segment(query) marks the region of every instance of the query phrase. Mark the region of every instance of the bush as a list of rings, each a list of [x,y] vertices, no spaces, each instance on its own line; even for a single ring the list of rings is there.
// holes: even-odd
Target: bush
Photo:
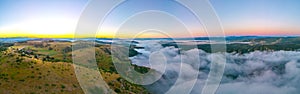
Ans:
[[[18,81],[24,82],[26,80],[22,79]]]
[[[121,90],[117,88],[114,90],[116,93],[121,93]]]
[[[66,87],[63,85],[61,85],[61,88],[64,89]]]

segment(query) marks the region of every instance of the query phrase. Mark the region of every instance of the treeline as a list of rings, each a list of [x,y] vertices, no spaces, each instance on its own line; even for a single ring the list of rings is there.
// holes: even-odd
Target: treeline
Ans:
[[[247,53],[255,51],[278,51],[282,50],[287,51],[296,51],[300,50],[300,44],[298,43],[276,43],[278,44],[266,45],[258,44],[254,45],[244,44],[226,44],[226,52],[231,53],[241,53],[239,54]],[[210,44],[200,44],[202,45],[197,45],[197,48],[209,53],[213,52],[212,51],[211,46]],[[181,48],[187,48],[191,49],[193,48],[188,48],[191,46],[185,45],[179,45],[181,46],[174,44],[163,44],[164,47],[174,46],[176,48],[180,47]],[[216,47],[218,47],[219,44],[211,44],[214,45]],[[219,46],[223,46],[225,45],[221,45]]]
[[[6,51],[8,47],[15,45],[11,43],[0,43],[0,52],[5,51]]]
[[[226,52],[231,53],[233,52],[243,54],[243,53],[247,53],[255,51],[278,51],[282,50],[287,51],[295,51],[300,49],[300,44],[283,44],[279,43],[281,44],[267,45],[257,45],[241,44],[227,44],[226,47]],[[198,45],[198,48],[207,52],[211,53],[211,45],[207,44],[203,45]],[[216,44],[215,44],[216,46],[218,45]]]

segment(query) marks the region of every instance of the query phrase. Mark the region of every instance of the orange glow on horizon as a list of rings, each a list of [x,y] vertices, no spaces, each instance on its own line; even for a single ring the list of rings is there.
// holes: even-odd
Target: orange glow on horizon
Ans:
[[[224,30],[225,34],[225,36],[249,36],[247,35],[254,36],[276,36],[285,35],[283,36],[290,35],[300,35],[298,31],[296,30],[290,31],[288,32],[284,30],[254,30],[256,29],[248,30],[243,30],[237,29],[235,30]],[[31,34],[21,33],[17,34],[11,33],[7,33],[1,34],[0,32],[0,38],[10,38],[17,37],[36,38],[74,38],[74,34]],[[93,37],[100,38],[133,38],[134,36],[127,34],[129,35],[123,34],[125,35],[120,35],[116,36],[113,34],[98,34],[94,36],[85,35],[75,36],[78,38],[89,38]],[[138,38],[164,38],[169,37],[161,34],[149,33],[148,34],[144,34],[139,36],[135,36]],[[195,37],[207,37],[207,34],[203,33],[197,33],[197,34],[189,36],[170,36],[173,37],[181,38],[194,36]]]
[[[285,28],[277,29],[272,29],[265,28],[261,29],[225,29],[224,31],[226,36],[233,36],[231,35],[238,36],[252,35],[257,36],[273,36],[288,35],[300,35],[300,30],[294,29],[296,30],[288,29],[283,29]]]

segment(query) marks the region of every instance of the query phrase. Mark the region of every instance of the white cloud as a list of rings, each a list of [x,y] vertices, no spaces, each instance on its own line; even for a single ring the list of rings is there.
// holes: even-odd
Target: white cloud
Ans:
[[[250,53],[241,55],[237,54],[225,53],[226,58],[227,62],[223,78],[220,85],[219,89],[217,90],[217,94],[297,94],[300,90],[300,52],[292,51],[287,51],[265,52],[256,51]],[[143,53],[131,58],[132,63],[143,66],[147,65],[149,57],[151,52],[158,51],[164,54],[164,58],[168,59],[165,72],[162,78],[156,82],[151,85],[145,86],[146,88],[155,93],[164,93],[172,87],[177,91],[186,92],[191,84],[196,83],[196,84],[191,93],[200,94],[210,69],[210,64],[211,60],[210,56],[213,56],[213,54],[204,52],[204,51],[196,49],[185,51],[180,51],[180,54],[178,48],[170,47],[164,47],[166,48],[159,47],[158,42],[155,42],[158,44],[147,42],[146,49],[138,52]],[[174,84],[177,80],[179,84]],[[213,53],[216,55],[221,53]],[[181,71],[182,75],[178,75]],[[180,72],[180,68],[182,69]]]

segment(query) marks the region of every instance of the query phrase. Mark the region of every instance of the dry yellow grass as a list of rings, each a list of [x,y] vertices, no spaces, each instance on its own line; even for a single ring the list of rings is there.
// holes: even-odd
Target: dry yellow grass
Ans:
[[[17,94],[24,93],[28,94],[33,93],[41,93],[39,94],[48,93],[70,93],[74,94],[79,93],[83,93],[76,78],[74,71],[73,64],[65,63],[61,62],[55,63],[48,62],[44,62],[40,60],[33,60],[29,58],[22,58],[25,59],[21,62],[13,62],[5,61],[8,60],[16,60],[16,59],[15,55],[14,57],[3,57],[1,58],[6,58],[8,59],[4,60],[1,60],[0,69],[0,74],[2,79],[0,81],[0,93],[5,94],[11,94],[15,93]]]
[[[41,59],[45,57],[36,58],[32,55],[21,56],[21,54],[16,51],[16,49],[29,48],[38,52],[34,52],[45,56],[55,52],[56,53],[50,56],[58,59],[63,60],[63,56],[70,60],[72,59],[71,52],[63,53],[62,50],[67,47],[71,47],[71,43],[67,42],[49,42],[47,47],[34,47],[32,44],[39,42],[33,42],[31,44],[25,43],[19,43],[14,46],[10,47],[10,49],[0,54],[0,94],[45,94],[81,94],[85,92],[90,92],[95,93],[93,89],[96,87],[104,89],[99,91],[106,93],[114,93],[115,90],[118,93],[124,93],[128,94],[139,93],[147,93],[143,87],[136,85],[130,83],[125,80],[114,70],[114,66],[111,60],[111,58],[108,52],[110,47],[107,45],[95,48],[96,54],[97,63],[96,67],[98,67],[100,71],[93,69],[89,69],[84,66],[80,65],[75,65],[69,62],[70,63],[59,61],[55,62],[44,61]],[[76,66],[76,71],[81,71],[81,74],[76,76],[74,66]],[[79,85],[78,78],[80,78],[81,83],[86,83]],[[48,47],[54,48],[51,53]]]

